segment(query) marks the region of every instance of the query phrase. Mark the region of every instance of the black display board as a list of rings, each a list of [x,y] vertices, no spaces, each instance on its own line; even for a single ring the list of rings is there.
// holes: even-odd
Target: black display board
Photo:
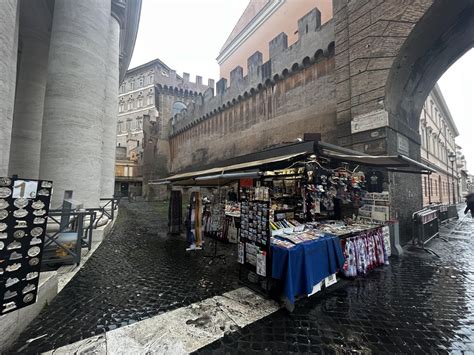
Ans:
[[[251,270],[262,276],[271,276],[270,267],[270,236],[269,219],[270,205],[269,201],[259,200],[254,199],[253,187],[247,188],[240,187],[239,191],[241,203],[241,225],[239,247],[239,262]]]
[[[47,219],[52,191],[52,181],[0,177],[0,300],[1,304],[0,315],[17,310],[35,303],[37,297],[38,285]]]

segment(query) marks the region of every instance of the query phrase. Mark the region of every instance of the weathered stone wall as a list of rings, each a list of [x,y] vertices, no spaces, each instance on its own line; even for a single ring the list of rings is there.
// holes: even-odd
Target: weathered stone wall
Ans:
[[[408,117],[388,108],[386,100],[387,92],[390,88],[387,82],[401,48],[417,23],[434,2],[430,0],[396,1],[362,1],[334,0],[334,13],[336,44],[335,53],[338,144],[371,154],[405,154],[416,160],[420,160],[420,137],[418,131],[419,114]],[[411,214],[422,207],[422,193],[421,180],[418,175],[390,173],[391,203],[392,218],[400,220],[400,233],[402,242],[406,242],[411,238],[412,232]],[[367,129],[355,130],[354,126],[364,114],[374,113],[372,123],[365,122]]]
[[[286,34],[282,33],[273,39],[269,44],[270,59],[263,64],[261,52],[254,53],[248,60],[247,76],[243,77],[243,68],[239,66],[231,72],[229,88],[226,79],[217,81],[215,97],[213,89],[209,89],[183,112],[173,117],[170,132],[171,170],[176,171],[198,166],[237,155],[257,151],[282,142],[292,141],[306,133],[321,133],[325,141],[334,141],[336,136],[335,127],[334,50],[334,29],[331,21],[321,27],[321,13],[315,8],[298,21],[298,41],[288,48]]]
[[[172,137],[170,141],[171,153],[172,171],[177,171],[192,167],[197,167],[220,160],[260,150],[279,143],[293,141],[307,133],[321,132],[323,140],[331,142],[336,140],[334,79],[333,72],[334,60],[332,56],[299,71],[288,77],[264,88],[254,94],[224,110],[215,114],[193,126],[189,129]]]

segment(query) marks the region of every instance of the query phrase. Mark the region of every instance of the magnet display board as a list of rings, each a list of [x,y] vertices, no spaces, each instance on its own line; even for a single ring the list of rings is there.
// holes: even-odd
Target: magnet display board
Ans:
[[[43,247],[52,190],[52,181],[23,179],[0,177],[0,306],[0,315],[26,307],[36,302]]]

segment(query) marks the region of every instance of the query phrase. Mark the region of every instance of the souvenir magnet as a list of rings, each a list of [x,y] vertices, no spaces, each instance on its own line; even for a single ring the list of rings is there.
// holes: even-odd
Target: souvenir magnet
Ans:
[[[4,242],[1,242],[0,240],[0,250],[3,250],[4,246]]]
[[[37,245],[42,243],[41,239],[34,237],[36,238],[31,239],[30,244],[31,245]]]
[[[5,285],[7,288],[10,287],[15,284],[19,282],[19,279],[17,278],[8,278],[5,284]]]
[[[40,253],[41,249],[39,247],[35,246],[33,247],[32,247],[28,250],[28,254],[30,257],[34,257],[36,256]]]
[[[29,202],[30,201],[26,198],[18,198],[14,201],[14,205],[19,208],[23,208],[27,206]]]
[[[10,302],[3,305],[3,307],[5,307],[2,312],[3,313],[5,313],[16,308],[16,303],[14,302]]]
[[[27,285],[23,288],[22,293],[25,294],[35,290],[36,288],[34,284],[29,284]]]
[[[30,293],[28,294],[27,294],[23,297],[23,301],[24,303],[28,303],[34,300],[34,294]]]
[[[8,215],[8,211],[6,210],[0,210],[0,220],[1,220],[5,219]]]
[[[35,266],[39,264],[39,258],[35,257],[29,260],[29,265],[31,266]]]
[[[17,218],[22,218],[28,215],[28,211],[25,209],[20,208],[20,209],[15,210],[13,213],[14,217]]]
[[[38,210],[39,210],[45,207],[45,205],[41,200],[37,200],[38,201],[34,201],[32,204],[33,209]]]
[[[14,252],[11,253],[10,256],[9,260],[17,260],[22,258],[22,254],[14,251]]]
[[[35,216],[43,216],[46,212],[45,210],[41,209],[39,210],[34,210],[33,213]]]
[[[25,231],[21,230],[18,230],[14,232],[14,238],[16,239],[20,239],[24,237],[25,235]]]
[[[4,209],[8,207],[9,206],[8,202],[4,199],[0,199],[0,209]]]
[[[48,191],[50,190],[43,189],[39,190],[38,195],[41,196],[49,196],[50,192]]]
[[[12,192],[10,188],[6,187],[0,187],[0,198],[5,198],[10,196]]]
[[[7,177],[1,177],[0,180],[0,186],[10,186],[11,184],[11,179]]]
[[[7,233],[0,233],[0,240],[3,239],[7,239],[8,236]]]
[[[31,272],[26,275],[26,280],[30,280],[34,279],[38,277],[38,272]]]
[[[13,242],[12,242],[7,246],[7,250],[9,250],[20,249],[21,247],[21,243],[20,243],[16,241]]]
[[[7,272],[11,272],[16,271],[21,268],[21,263],[14,263],[14,264],[7,266],[6,270]]]
[[[15,229],[22,228],[27,228],[27,221],[21,220],[17,220],[16,223],[17,223],[14,227]]]
[[[4,300],[7,300],[17,296],[18,293],[15,291],[7,290],[4,294]]]
[[[41,185],[42,188],[51,188],[52,186],[52,182],[48,181],[43,181]]]
[[[34,224],[44,224],[46,221],[46,219],[41,217],[35,217],[33,223]]]
[[[36,237],[40,236],[43,232],[43,228],[39,227],[34,227],[31,231],[30,233],[32,237]]]
[[[0,232],[1,232],[7,229],[7,227],[8,227],[6,223],[0,223]]]

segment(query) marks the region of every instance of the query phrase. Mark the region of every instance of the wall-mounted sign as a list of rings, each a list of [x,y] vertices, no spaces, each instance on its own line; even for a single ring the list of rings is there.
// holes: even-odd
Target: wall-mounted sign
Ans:
[[[389,123],[388,118],[388,112],[384,110],[378,110],[365,114],[356,116],[352,119],[351,124],[351,132],[352,134],[365,131],[371,130],[382,127],[388,126]]]
[[[43,248],[52,189],[52,181],[16,179],[5,177],[0,177],[0,306],[0,315],[31,305],[36,301]]]
[[[402,154],[409,155],[409,143],[408,138],[398,133],[397,134],[397,151]]]

